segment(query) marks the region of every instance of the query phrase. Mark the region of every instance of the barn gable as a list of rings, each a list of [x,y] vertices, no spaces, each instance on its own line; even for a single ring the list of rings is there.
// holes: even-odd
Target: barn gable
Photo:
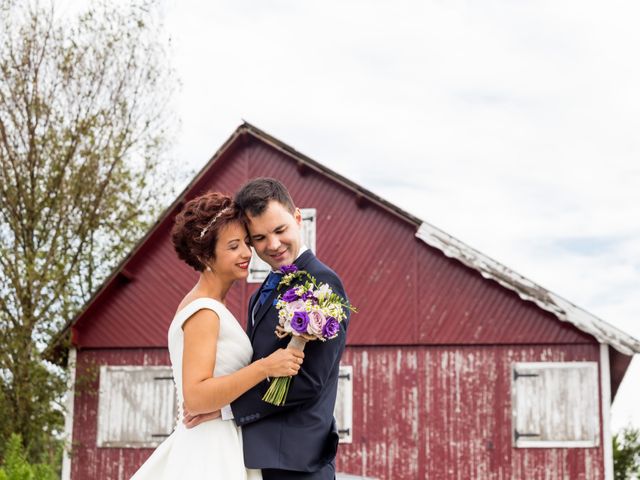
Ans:
[[[176,258],[168,239],[173,218],[185,201],[207,190],[234,192],[248,179],[259,176],[272,176],[286,183],[299,207],[317,208],[317,253],[326,263],[336,266],[347,286],[352,302],[359,307],[358,321],[352,322],[348,341],[350,345],[439,344],[606,343],[626,355],[640,351],[639,342],[509,270],[492,260],[323,166],[245,122],[238,128],[95,295],[84,310],[66,329],[73,328],[73,342],[82,348],[135,347],[162,347],[166,345],[166,328],[182,295],[194,282],[197,275]],[[229,308],[244,322],[244,306],[256,285],[237,284],[229,295]]]

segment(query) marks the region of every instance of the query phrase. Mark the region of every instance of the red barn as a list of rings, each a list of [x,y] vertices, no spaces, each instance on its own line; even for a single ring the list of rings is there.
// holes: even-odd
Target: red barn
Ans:
[[[175,401],[165,335],[179,301],[196,279],[196,274],[176,258],[168,238],[172,220],[185,201],[209,189],[232,193],[250,178],[272,175],[285,183],[304,212],[306,243],[341,275],[353,303],[360,308],[349,329],[336,414],[343,437],[336,466],[341,473],[381,479],[455,478],[460,479],[613,479],[609,419],[610,404],[634,353],[640,352],[640,342],[298,152],[247,123],[240,126],[64,330],[71,335],[70,364],[74,373],[67,425],[73,451],[64,461],[63,479],[127,479],[175,425]],[[262,272],[259,262],[252,266],[252,283],[237,284],[229,294],[228,306],[242,322],[246,322],[245,307],[252,292],[258,287]]]

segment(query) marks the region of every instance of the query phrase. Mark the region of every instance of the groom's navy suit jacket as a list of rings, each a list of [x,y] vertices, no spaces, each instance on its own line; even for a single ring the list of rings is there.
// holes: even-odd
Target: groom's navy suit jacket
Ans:
[[[312,472],[317,471],[336,457],[338,435],[333,414],[336,397],[340,359],[345,347],[346,333],[349,317],[342,321],[339,336],[326,342],[312,341],[306,344],[304,362],[297,376],[293,377],[285,405],[277,406],[265,402],[261,399],[270,384],[265,380],[238,398],[231,406],[236,423],[242,427],[244,457],[246,468],[265,468]],[[247,332],[253,347],[253,361],[267,356],[277,349],[286,347],[290,337],[280,340],[274,333],[278,320],[277,310],[273,305],[274,300],[282,291],[274,290],[254,315],[254,322],[252,326],[252,312],[260,290],[250,298]],[[306,271],[320,283],[328,283],[334,292],[346,300],[346,295],[341,281],[335,272],[318,260],[311,251],[307,250],[294,262],[298,268]]]

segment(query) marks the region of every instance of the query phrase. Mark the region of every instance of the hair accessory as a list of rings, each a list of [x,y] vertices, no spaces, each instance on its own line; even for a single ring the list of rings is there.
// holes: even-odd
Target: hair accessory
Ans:
[[[202,239],[207,232],[223,214],[231,210],[231,207],[225,207],[225,208],[218,212],[213,218],[203,229],[200,234],[199,239]]]

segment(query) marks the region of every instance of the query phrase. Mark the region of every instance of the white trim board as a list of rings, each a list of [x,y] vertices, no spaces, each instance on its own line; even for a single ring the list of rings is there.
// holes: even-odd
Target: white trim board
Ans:
[[[606,344],[600,344],[600,366],[601,394],[602,416],[602,429],[604,465],[605,480],[614,480],[613,456],[612,435],[610,423],[611,413],[611,390],[610,375],[609,346]]]
[[[70,480],[71,474],[71,453],[73,434],[74,405],[75,395],[76,366],[77,360],[77,350],[74,346],[69,349],[68,363],[69,375],[66,402],[64,440],[65,443],[63,453],[61,480]]]

